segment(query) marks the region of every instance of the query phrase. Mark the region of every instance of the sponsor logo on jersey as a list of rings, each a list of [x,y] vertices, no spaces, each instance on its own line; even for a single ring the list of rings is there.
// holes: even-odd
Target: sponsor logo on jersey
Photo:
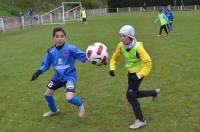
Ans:
[[[66,65],[55,66],[56,71],[57,70],[64,70],[70,67],[70,64]]]

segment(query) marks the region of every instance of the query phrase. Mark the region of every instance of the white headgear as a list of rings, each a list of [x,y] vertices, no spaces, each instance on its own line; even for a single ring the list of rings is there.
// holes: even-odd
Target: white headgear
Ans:
[[[136,38],[134,37],[135,35],[135,31],[133,27],[129,25],[126,25],[124,26],[120,29],[119,34],[125,35],[131,37],[132,38]]]

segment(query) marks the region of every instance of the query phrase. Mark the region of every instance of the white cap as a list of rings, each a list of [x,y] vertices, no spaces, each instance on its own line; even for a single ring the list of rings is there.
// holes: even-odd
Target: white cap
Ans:
[[[119,34],[125,35],[131,37],[131,38],[135,38],[134,35],[135,35],[135,31],[133,27],[130,25],[126,25],[124,26],[120,29]]]

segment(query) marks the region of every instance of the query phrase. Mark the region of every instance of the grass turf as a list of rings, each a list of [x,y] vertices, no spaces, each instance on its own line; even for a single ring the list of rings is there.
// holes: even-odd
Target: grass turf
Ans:
[[[23,132],[48,131],[57,131],[61,132],[68,131],[77,132],[81,131],[92,132],[118,132],[131,131],[127,128],[135,119],[132,111],[126,99],[125,95],[127,87],[127,73],[124,67],[123,58],[119,64],[116,73],[116,77],[112,78],[108,75],[109,65],[99,67],[86,63],[84,64],[76,62],[78,79],[76,95],[84,100],[87,114],[82,120],[77,117],[77,108],[65,102],[65,93],[64,89],[59,89],[55,94],[55,98],[61,113],[53,118],[43,119],[42,114],[48,110],[43,98],[43,94],[47,83],[53,74],[53,69],[46,73],[40,76],[38,80],[34,82],[30,82],[31,76],[39,66],[47,50],[52,44],[52,30],[56,25],[42,26],[12,32],[0,33],[0,74],[1,89],[0,100],[0,131],[11,132],[19,131]],[[61,26],[67,31],[67,42],[74,44],[82,50],[86,50],[87,46],[92,43],[98,41],[106,44],[109,50],[110,57],[119,41],[118,32],[121,26],[128,24],[134,25],[138,41],[144,42],[145,47],[152,58],[153,62],[153,68],[150,75],[144,79],[140,89],[144,89],[161,88],[161,95],[156,103],[152,103],[150,98],[140,99],[142,110],[148,125],[136,131],[141,132],[196,132],[200,131],[200,110],[199,69],[200,65],[199,58],[200,47],[199,12],[175,12],[174,30],[167,38],[161,37],[155,37],[159,27],[153,23],[156,13],[128,13],[110,14],[99,16],[89,17],[88,26],[78,22],[71,22]]]

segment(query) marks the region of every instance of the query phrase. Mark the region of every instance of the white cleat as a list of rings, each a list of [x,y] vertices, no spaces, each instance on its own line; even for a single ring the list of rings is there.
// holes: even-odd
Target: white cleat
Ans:
[[[82,105],[78,107],[78,115],[81,119],[85,114],[85,109],[83,103]]]
[[[160,37],[162,35],[158,34],[157,37]]]
[[[134,124],[130,125],[129,128],[132,129],[137,129],[142,127],[146,125],[146,121],[144,121],[144,122],[137,119]]]
[[[156,101],[158,96],[160,93],[160,89],[155,89],[156,94],[157,95],[152,97],[152,101],[155,102]]]
[[[54,112],[50,111],[43,114],[43,117],[49,117],[57,115],[59,112],[59,110],[56,111],[58,112]]]

